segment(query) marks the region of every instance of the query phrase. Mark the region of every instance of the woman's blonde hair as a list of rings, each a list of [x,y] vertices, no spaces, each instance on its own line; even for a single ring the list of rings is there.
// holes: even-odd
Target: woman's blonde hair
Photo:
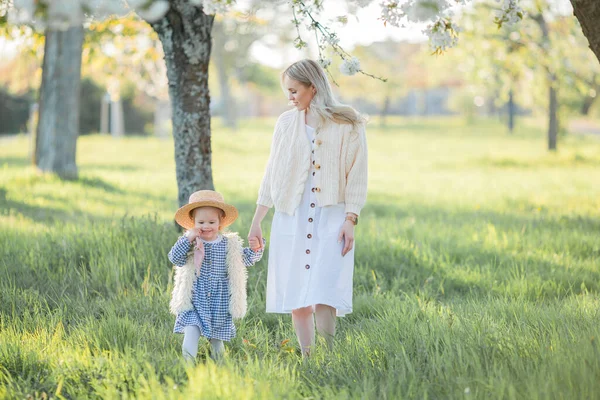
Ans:
[[[309,59],[303,59],[292,64],[284,70],[281,76],[281,85],[287,96],[287,88],[284,87],[284,80],[286,76],[298,82],[307,87],[313,87],[317,90],[310,104],[310,109],[320,116],[323,122],[328,120],[332,120],[338,123],[357,125],[365,122],[366,119],[352,107],[338,102],[333,93],[329,82],[324,71],[318,63]]]

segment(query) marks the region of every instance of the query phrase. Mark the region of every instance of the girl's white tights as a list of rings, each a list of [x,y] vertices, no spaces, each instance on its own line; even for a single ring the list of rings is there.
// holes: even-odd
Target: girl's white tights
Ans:
[[[198,350],[198,344],[201,334],[199,327],[195,326],[186,326],[184,329],[184,336],[182,348],[183,355],[186,360],[195,361]],[[215,360],[220,359],[224,352],[224,345],[222,340],[214,339],[210,339],[211,349],[211,357]]]
[[[314,308],[314,318],[313,315],[313,307],[311,306],[301,308],[292,311],[292,320],[296,332],[303,356],[309,356],[311,347],[315,344],[315,320],[318,333],[325,338],[327,344],[330,350],[333,345],[333,340],[335,335],[336,319],[336,312],[335,308],[321,304],[317,304]]]

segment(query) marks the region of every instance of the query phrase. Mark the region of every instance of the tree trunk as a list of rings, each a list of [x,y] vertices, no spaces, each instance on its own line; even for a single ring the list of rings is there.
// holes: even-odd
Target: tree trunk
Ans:
[[[102,96],[101,105],[101,116],[100,133],[105,134],[109,132],[109,118],[110,96],[107,92]]]
[[[549,95],[549,106],[548,110],[549,114],[548,131],[548,149],[554,152],[557,148],[557,139],[559,127],[558,114],[558,104],[556,84],[557,84],[557,78],[556,73],[552,71],[550,66],[546,65],[545,69],[548,77]],[[542,32],[542,42],[541,47],[544,51],[546,57],[551,48],[551,45],[548,26],[542,13],[537,14],[530,17],[537,22]]]
[[[487,116],[491,118],[495,116],[497,112],[495,103],[495,99],[499,98],[498,97],[498,95],[495,91],[493,97],[487,98],[486,102],[487,106],[486,111],[487,109]]]
[[[213,58],[218,74],[219,84],[221,95],[221,115],[224,121],[224,125],[235,130],[237,126],[235,102],[231,95],[228,68],[225,61],[224,51],[225,41],[225,34],[223,29],[219,22],[215,23],[213,28],[214,50]]]
[[[548,138],[548,149],[554,152],[557,148],[558,124],[558,110],[557,91],[555,87],[556,78],[555,74],[550,77],[549,98],[549,115]]]
[[[511,135],[514,131],[515,109],[513,88],[511,88],[509,92],[508,109],[508,128]]]
[[[386,95],[380,115],[380,127],[386,127],[386,122],[387,124],[386,118],[389,112],[390,100],[390,96]]]
[[[83,26],[78,26],[64,31],[46,30],[45,41],[38,124],[35,145],[35,165],[41,170],[47,172],[53,172],[65,179],[76,179],[78,174],[76,163],[76,143],[79,132],[79,109],[82,50],[84,33]]]
[[[178,201],[180,206],[186,204],[191,193],[203,189],[214,189],[211,164],[210,96],[208,86],[208,71],[211,49],[211,33],[214,17],[205,15],[200,7],[196,7],[186,0],[170,0],[170,9],[164,17],[152,26],[159,36],[164,50],[172,109],[172,118],[175,149],[176,172],[178,187]]]
[[[590,110],[596,99],[596,97],[587,96],[584,100],[584,101],[581,107],[580,113],[584,116],[588,116]]]
[[[588,116],[591,108],[595,102],[598,97],[598,95],[600,92],[600,85],[595,84],[591,86],[593,90],[593,95],[588,95],[585,97],[580,111],[582,115],[587,116]]]
[[[110,132],[113,138],[122,138],[125,134],[125,128],[123,108],[123,104],[120,95],[116,95],[110,102]]]
[[[571,0],[572,5],[574,10],[574,14],[582,27],[583,32],[588,40],[590,49],[591,49],[600,61],[600,2],[597,0]]]

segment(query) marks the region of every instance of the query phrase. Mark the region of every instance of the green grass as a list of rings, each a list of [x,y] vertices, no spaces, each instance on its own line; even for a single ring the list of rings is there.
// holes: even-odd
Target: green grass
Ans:
[[[547,153],[542,128],[524,122],[511,137],[494,121],[480,120],[469,126],[454,118],[420,120],[396,118],[384,129],[374,120],[368,131],[370,166],[369,200],[357,229],[354,313],[340,320],[335,350],[329,354],[321,345],[307,362],[299,359],[290,317],[265,313],[266,257],[249,272],[249,315],[238,324],[238,335],[227,347],[226,363],[217,366],[207,359],[208,345],[202,341],[198,366],[185,366],[180,357],[181,336],[172,334],[174,318],[167,312],[172,272],[166,254],[179,234],[171,220],[178,205],[172,141],[146,138],[81,137],[77,146],[81,179],[70,182],[34,172],[27,158],[29,145],[25,137],[0,141],[0,398],[185,398],[486,399],[600,399],[600,139],[592,137],[561,137],[558,153]],[[215,123],[213,138],[215,187],[240,209],[240,218],[232,228],[245,236],[253,213],[256,194],[265,163],[274,119],[244,121],[242,131],[232,133]],[[271,214],[262,225],[268,236]]]

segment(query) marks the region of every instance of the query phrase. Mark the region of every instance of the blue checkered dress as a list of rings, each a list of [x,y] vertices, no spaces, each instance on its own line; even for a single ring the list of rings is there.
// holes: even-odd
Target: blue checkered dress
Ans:
[[[183,333],[185,326],[193,325],[198,326],[203,336],[209,339],[216,339],[229,341],[236,336],[236,330],[229,312],[229,285],[226,262],[227,240],[223,235],[214,242],[204,242],[205,254],[199,275],[194,282],[192,300],[193,310],[185,311],[177,315],[173,333]],[[181,236],[172,248],[168,255],[169,260],[176,266],[184,266],[187,260],[188,253],[191,249],[192,245],[187,238]],[[243,248],[243,261],[246,266],[252,266],[262,258],[262,250],[256,252],[249,248]]]

